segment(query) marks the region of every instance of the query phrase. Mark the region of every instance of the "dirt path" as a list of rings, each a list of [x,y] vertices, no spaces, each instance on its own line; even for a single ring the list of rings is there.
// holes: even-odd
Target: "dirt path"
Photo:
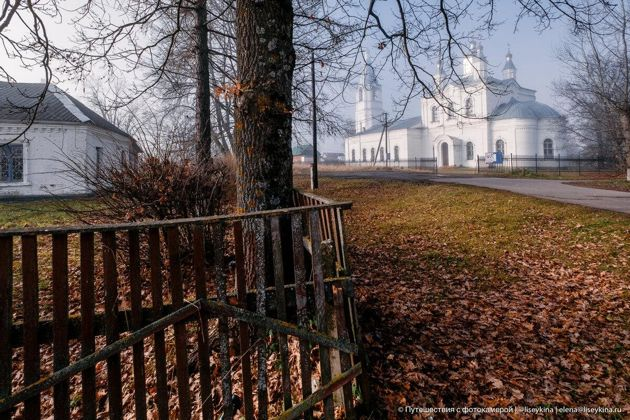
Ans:
[[[469,175],[463,176],[448,176],[395,170],[393,171],[362,171],[326,172],[325,175],[337,178],[352,179],[373,179],[433,182],[451,183],[503,190],[525,195],[567,203],[630,214],[630,192],[607,190],[571,185],[565,181],[557,180],[506,178],[478,177]]]

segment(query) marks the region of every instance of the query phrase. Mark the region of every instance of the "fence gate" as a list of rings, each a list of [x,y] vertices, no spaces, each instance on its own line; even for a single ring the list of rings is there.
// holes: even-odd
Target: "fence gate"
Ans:
[[[368,401],[352,282],[348,275],[343,228],[343,212],[351,206],[296,192],[294,208],[238,215],[127,224],[0,231],[0,420],[18,415],[28,419],[54,415],[55,419],[82,418],[219,418],[230,419],[238,412],[247,419],[274,417],[284,419],[314,416],[355,418],[357,406]]]

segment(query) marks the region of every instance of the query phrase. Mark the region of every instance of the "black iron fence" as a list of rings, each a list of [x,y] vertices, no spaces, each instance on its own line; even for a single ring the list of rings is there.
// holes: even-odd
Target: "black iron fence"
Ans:
[[[412,158],[414,159],[400,160],[377,160],[376,162],[372,161],[330,161],[318,162],[319,165],[324,166],[344,166],[352,168],[366,168],[366,169],[375,167],[380,168],[388,167],[395,168],[410,169],[419,170],[437,173],[438,166],[436,158]]]
[[[537,155],[529,156],[521,155],[505,154],[501,163],[487,163],[485,156],[477,156],[476,168],[478,173],[514,173],[526,171],[534,173],[554,173],[558,174],[570,172],[579,174],[586,173],[619,172],[619,168],[613,160],[599,157],[565,156],[559,154],[552,157],[550,156],[545,157]]]

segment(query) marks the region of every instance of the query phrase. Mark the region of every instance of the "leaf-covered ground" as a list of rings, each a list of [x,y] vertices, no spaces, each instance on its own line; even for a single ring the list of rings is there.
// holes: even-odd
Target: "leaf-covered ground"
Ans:
[[[319,194],[354,201],[353,210],[347,213],[346,222],[353,273],[357,279],[362,328],[370,362],[373,392],[384,417],[404,405],[431,407],[496,406],[612,406],[630,412],[630,217],[504,193],[461,186],[368,181],[324,180]]]

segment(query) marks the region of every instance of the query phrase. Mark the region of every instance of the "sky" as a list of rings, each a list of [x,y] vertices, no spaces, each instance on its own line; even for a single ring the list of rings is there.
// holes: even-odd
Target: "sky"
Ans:
[[[518,14],[520,8],[512,2],[502,0],[497,7],[497,21],[503,22],[491,35],[483,34],[487,39],[482,40],[490,71],[496,75],[500,75],[509,44],[513,56],[513,60],[517,68],[517,81],[523,86],[537,91],[537,100],[557,108],[561,107],[553,92],[552,83],[562,77],[562,66],[556,57],[556,52],[568,35],[570,30],[564,22],[553,22],[552,27],[542,32],[536,30],[534,21],[526,19],[520,22],[515,32],[515,18]],[[393,114],[394,108],[393,103],[399,93],[399,83],[393,74],[386,68],[378,74],[383,89],[383,103],[385,110]],[[0,60],[12,75],[18,75],[19,82],[40,82],[43,77],[43,71],[23,69],[18,62],[8,60],[4,52],[0,50]],[[68,43],[74,31],[69,19],[47,22],[47,28],[50,38],[57,42]],[[85,99],[84,85],[76,81],[66,80],[57,85],[78,99]],[[324,151],[343,151],[343,138],[323,138],[320,149]],[[354,111],[353,104],[340,102],[336,107],[346,118],[353,119]],[[419,115],[419,99],[414,99],[405,113],[405,117]],[[345,97],[354,99],[354,91]]]

